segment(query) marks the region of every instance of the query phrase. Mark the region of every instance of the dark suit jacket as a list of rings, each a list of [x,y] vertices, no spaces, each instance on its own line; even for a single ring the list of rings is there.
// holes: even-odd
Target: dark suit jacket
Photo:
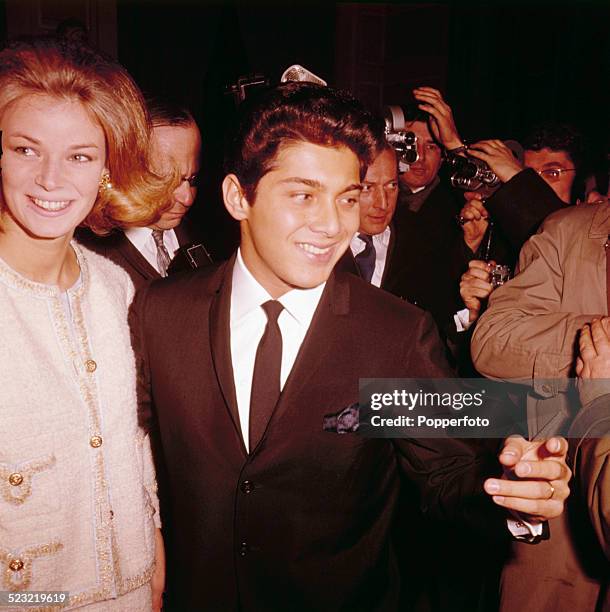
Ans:
[[[419,211],[415,213],[399,200],[394,218],[394,223],[396,230],[396,245],[392,257],[392,267],[384,287],[388,291],[430,312],[437,322],[444,320],[447,310],[447,303],[456,293],[459,278],[452,267],[450,245],[454,244],[455,237],[460,230],[455,220],[460,208],[459,202],[449,188],[441,181],[430,193]]]
[[[438,182],[430,191],[420,209],[416,213],[409,210],[407,204],[399,199],[391,226],[391,237],[381,284],[381,288],[411,303],[431,312],[436,320],[438,311],[443,311],[447,296],[451,290],[447,281],[450,272],[449,245],[454,245],[459,229],[455,220],[459,207],[457,200],[449,188],[442,182]],[[340,268],[360,275],[349,249],[340,261]]]
[[[86,228],[78,228],[75,235],[78,242],[99,254],[108,258],[127,271],[137,289],[147,284],[151,281],[161,278],[160,274],[149,263],[139,250],[131,243],[122,230],[117,230],[106,236],[98,236]],[[198,242],[198,235],[192,224],[185,218],[180,225],[174,229],[180,247]],[[189,268],[188,263],[177,255],[173,260],[168,270],[169,274]]]
[[[405,440],[367,439],[356,434],[342,435],[323,431],[323,417],[358,401],[358,377],[451,377],[437,334],[428,315],[349,274],[335,271],[326,286],[312,322],[261,442],[249,455],[243,444],[236,403],[230,352],[229,317],[233,259],[217,269],[205,269],[155,282],[138,292],[132,308],[131,323],[139,362],[142,421],[158,427],[169,488],[164,498],[172,501],[164,529],[168,532],[168,584],[171,610],[371,611],[396,609],[399,584],[389,535],[402,473],[422,488],[422,505],[431,513],[450,519],[470,513],[482,503],[488,513],[491,506],[482,493],[481,478],[496,465],[495,457],[487,464],[470,445],[460,440]]]

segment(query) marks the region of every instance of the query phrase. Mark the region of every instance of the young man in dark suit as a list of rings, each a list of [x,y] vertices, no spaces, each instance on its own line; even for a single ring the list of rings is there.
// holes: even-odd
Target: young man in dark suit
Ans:
[[[368,116],[350,96],[304,82],[281,85],[246,103],[228,161],[222,190],[227,211],[240,222],[241,246],[233,258],[221,266],[155,282],[138,293],[132,311],[133,342],[139,356],[141,419],[157,427],[167,479],[165,526],[168,537],[168,608],[174,610],[396,610],[400,586],[389,531],[403,474],[421,487],[423,507],[449,520],[469,517],[506,531],[502,506],[525,512],[529,518],[544,519],[561,512],[568,492],[564,439],[533,443],[511,438],[502,451],[500,463],[533,480],[490,478],[484,485],[498,506],[482,491],[485,477],[502,473],[495,457],[481,457],[464,441],[368,439],[324,431],[324,419],[358,403],[358,377],[451,377],[431,317],[350,274],[332,270],[358,228],[361,184],[372,152],[383,136],[372,131]]]

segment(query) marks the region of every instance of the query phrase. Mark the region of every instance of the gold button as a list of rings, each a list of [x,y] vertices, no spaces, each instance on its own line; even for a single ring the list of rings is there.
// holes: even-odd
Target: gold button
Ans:
[[[9,569],[15,572],[17,572],[23,569],[24,565],[23,561],[20,559],[14,559],[10,561],[9,565]]]
[[[102,437],[98,435],[97,435],[90,437],[90,446],[94,448],[98,448],[101,447],[102,443]]]
[[[22,484],[24,479],[23,480],[23,476],[19,473],[14,473],[9,476],[8,482],[13,486],[18,486]]]
[[[97,369],[97,365],[95,361],[90,359],[85,362],[85,365],[87,372],[92,373]]]

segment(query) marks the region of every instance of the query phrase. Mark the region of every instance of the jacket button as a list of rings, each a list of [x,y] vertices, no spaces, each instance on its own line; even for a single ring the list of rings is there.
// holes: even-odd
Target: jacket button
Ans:
[[[18,486],[22,484],[24,479],[23,478],[22,474],[16,472],[10,475],[8,480],[10,485],[14,486]]]
[[[247,543],[248,542],[242,542],[240,546],[240,556],[244,557],[245,556],[246,556],[249,551],[249,547]]]
[[[9,569],[12,571],[16,572],[21,571],[24,567],[24,562],[20,559],[17,558],[10,561],[9,565]]]
[[[254,489],[254,484],[252,481],[246,480],[241,485],[241,489],[243,493],[247,494],[251,493]]]
[[[102,437],[98,435],[96,435],[91,437],[89,442],[91,447],[96,448],[97,448],[101,447],[103,440],[102,442]]]
[[[97,369],[97,365],[95,361],[91,359],[90,359],[85,362],[85,365],[87,372],[92,373]]]

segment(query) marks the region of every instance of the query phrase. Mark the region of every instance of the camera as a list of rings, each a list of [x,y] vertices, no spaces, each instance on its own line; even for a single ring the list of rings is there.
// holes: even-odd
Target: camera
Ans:
[[[500,264],[496,264],[490,271],[490,282],[494,290],[506,282],[511,279],[511,270],[509,266]]]
[[[475,191],[484,186],[493,188],[499,185],[500,181],[496,175],[484,161],[471,157],[466,157],[456,154],[447,153],[446,158],[446,162],[450,169],[450,180],[452,186],[458,188],[469,191]]]
[[[407,171],[410,165],[418,160],[417,143],[417,138],[414,132],[405,129],[405,121],[403,108],[399,106],[388,106],[384,108],[385,134],[386,140],[396,151],[399,163],[399,172],[403,172]]]
[[[488,188],[491,193],[500,185],[501,181],[491,168],[483,161],[479,159],[468,155],[468,151],[466,148],[464,156],[456,153],[446,152],[445,160],[450,170],[450,179],[452,186],[469,191],[475,191],[484,187]],[[514,157],[521,161],[523,157],[523,147],[516,141],[512,140],[508,140],[503,143],[512,151]]]

